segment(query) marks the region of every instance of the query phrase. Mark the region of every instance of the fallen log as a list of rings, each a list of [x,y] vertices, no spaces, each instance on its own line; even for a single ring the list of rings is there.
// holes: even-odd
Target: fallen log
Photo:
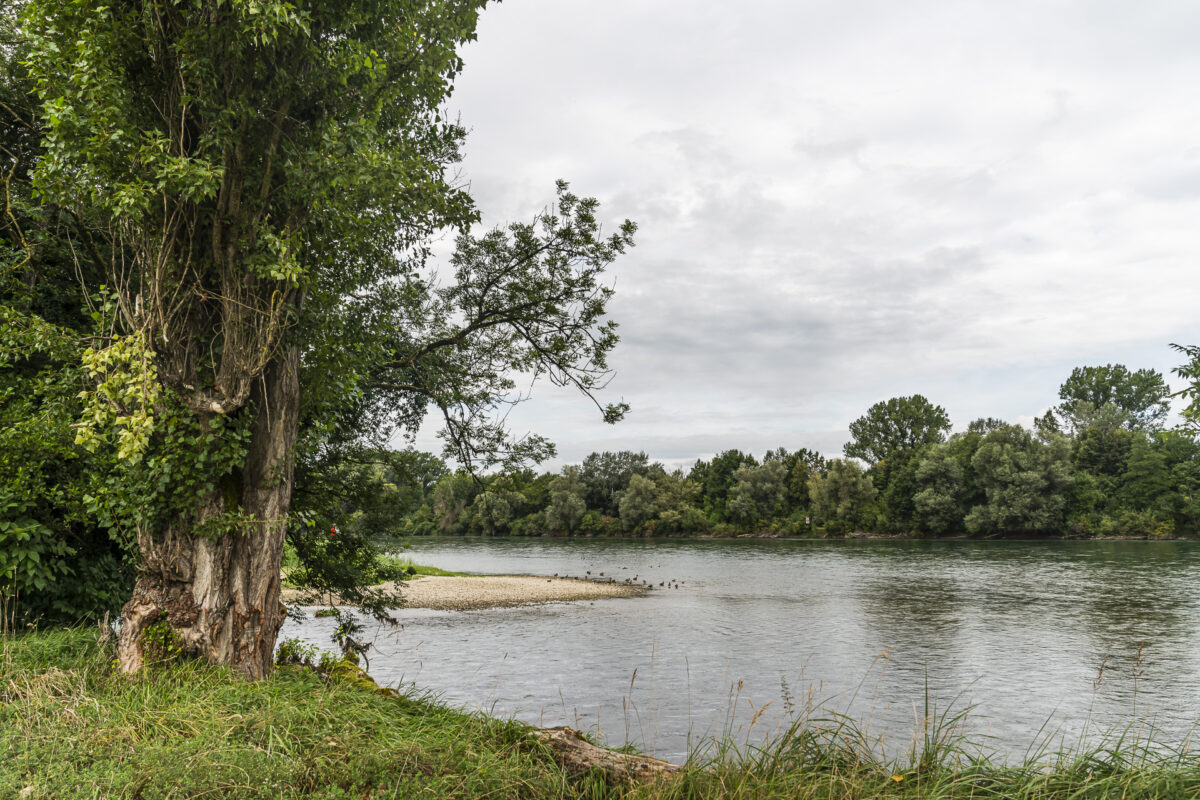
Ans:
[[[533,730],[532,735],[550,748],[556,759],[567,770],[577,773],[599,770],[618,780],[645,783],[682,773],[683,767],[663,760],[642,755],[621,753],[598,746],[586,740],[580,731],[565,726]]]

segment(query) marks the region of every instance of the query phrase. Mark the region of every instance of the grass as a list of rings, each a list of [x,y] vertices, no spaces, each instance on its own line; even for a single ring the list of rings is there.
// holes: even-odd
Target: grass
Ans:
[[[375,559],[376,571],[386,574],[390,574],[394,571],[405,573],[401,580],[410,580],[417,577],[426,576],[436,576],[459,577],[471,576],[471,573],[457,572],[414,563],[410,558],[392,554],[378,554]],[[292,549],[286,548],[282,568],[282,585],[288,588],[300,588],[289,579],[291,572],[299,566],[299,561]]]
[[[192,662],[150,669],[132,679],[113,672],[112,653],[97,645],[93,630],[34,634],[0,641],[0,798],[314,798],[380,798],[573,797],[575,789],[554,763],[531,744],[523,726],[474,714],[462,714],[420,697],[389,697],[351,683],[323,679],[313,671],[298,667],[281,668],[268,680],[250,683],[236,678],[227,670]]]
[[[1062,798],[1183,798],[1200,796],[1200,759],[1185,747],[1169,748],[1127,731],[1081,752],[1039,752],[1015,767],[974,753],[958,735],[960,714],[930,719],[913,752],[898,760],[883,760],[851,719],[810,709],[800,711],[791,728],[766,747],[740,747],[712,741],[683,776],[653,786],[612,785],[596,774],[569,776],[519,723],[455,711],[426,697],[386,695],[360,680],[343,680],[298,667],[281,667],[267,681],[245,682],[224,669],[193,662],[154,667],[128,678],[112,670],[112,651],[98,644],[93,630],[69,630],[0,638],[0,798],[131,798],[315,798],[371,800],[386,798],[619,798],[721,800],[860,800],[866,798]]]
[[[435,567],[416,564],[409,557],[394,555],[380,555],[376,561],[381,565],[409,572],[410,577],[429,576],[440,576],[457,577],[470,576],[470,573],[449,571]]]

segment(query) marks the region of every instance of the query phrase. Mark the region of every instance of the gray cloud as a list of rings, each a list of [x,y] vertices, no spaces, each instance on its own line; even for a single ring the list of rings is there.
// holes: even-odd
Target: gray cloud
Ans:
[[[490,223],[527,217],[550,200],[556,177],[602,199],[605,214],[640,222],[639,247],[613,268],[618,293],[611,310],[623,327],[610,393],[632,402],[636,412],[618,428],[599,427],[592,409],[569,395],[544,389],[511,420],[556,437],[567,460],[619,443],[671,460],[733,447],[801,446],[840,447],[846,424],[878,399],[919,392],[946,406],[961,427],[976,415],[1027,418],[1047,407],[1072,366],[1113,361],[1168,370],[1175,360],[1166,343],[1194,340],[1195,255],[1200,248],[1200,148],[1193,141],[1200,119],[1193,88],[1200,83],[1200,7],[1189,4],[1060,3],[808,2],[750,0],[734,15],[723,2],[696,2],[683,13],[667,0],[527,0],[488,8],[449,109],[472,128],[463,172]]]

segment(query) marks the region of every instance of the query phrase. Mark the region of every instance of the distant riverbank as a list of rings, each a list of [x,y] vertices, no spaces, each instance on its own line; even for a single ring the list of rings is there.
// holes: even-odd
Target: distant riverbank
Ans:
[[[721,532],[705,531],[692,534],[676,533],[652,536],[616,533],[577,533],[569,535],[551,531],[483,537],[475,535],[406,535],[401,538],[417,540],[462,539],[493,539],[612,540],[717,540],[764,539],[810,541],[829,541],[861,539],[924,541],[1186,541],[1198,541],[1196,535],[1163,535],[1159,533],[1100,535],[1066,531],[1060,533],[1024,532],[984,535],[972,535],[965,532],[935,536],[913,533],[889,533],[866,531],[856,531],[827,535],[815,532],[810,534],[766,530],[757,532]]]

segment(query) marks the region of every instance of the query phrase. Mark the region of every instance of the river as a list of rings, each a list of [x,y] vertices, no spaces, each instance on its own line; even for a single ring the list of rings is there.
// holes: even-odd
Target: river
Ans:
[[[1177,745],[1188,737],[1200,715],[1200,542],[1046,541],[482,539],[417,538],[405,554],[418,562],[458,571],[627,578],[665,585],[642,597],[463,612],[400,610],[401,629],[368,627],[374,640],[369,672],[383,685],[413,685],[451,704],[544,726],[566,724],[678,761],[714,736],[752,745],[779,731],[812,707],[847,714],[889,755],[901,755],[921,732],[927,701],[944,718],[967,710],[962,726],[972,740],[1012,761],[1044,745],[1073,747],[1106,731],[1157,729],[1156,737]],[[282,632],[331,649],[329,619],[289,622]]]

